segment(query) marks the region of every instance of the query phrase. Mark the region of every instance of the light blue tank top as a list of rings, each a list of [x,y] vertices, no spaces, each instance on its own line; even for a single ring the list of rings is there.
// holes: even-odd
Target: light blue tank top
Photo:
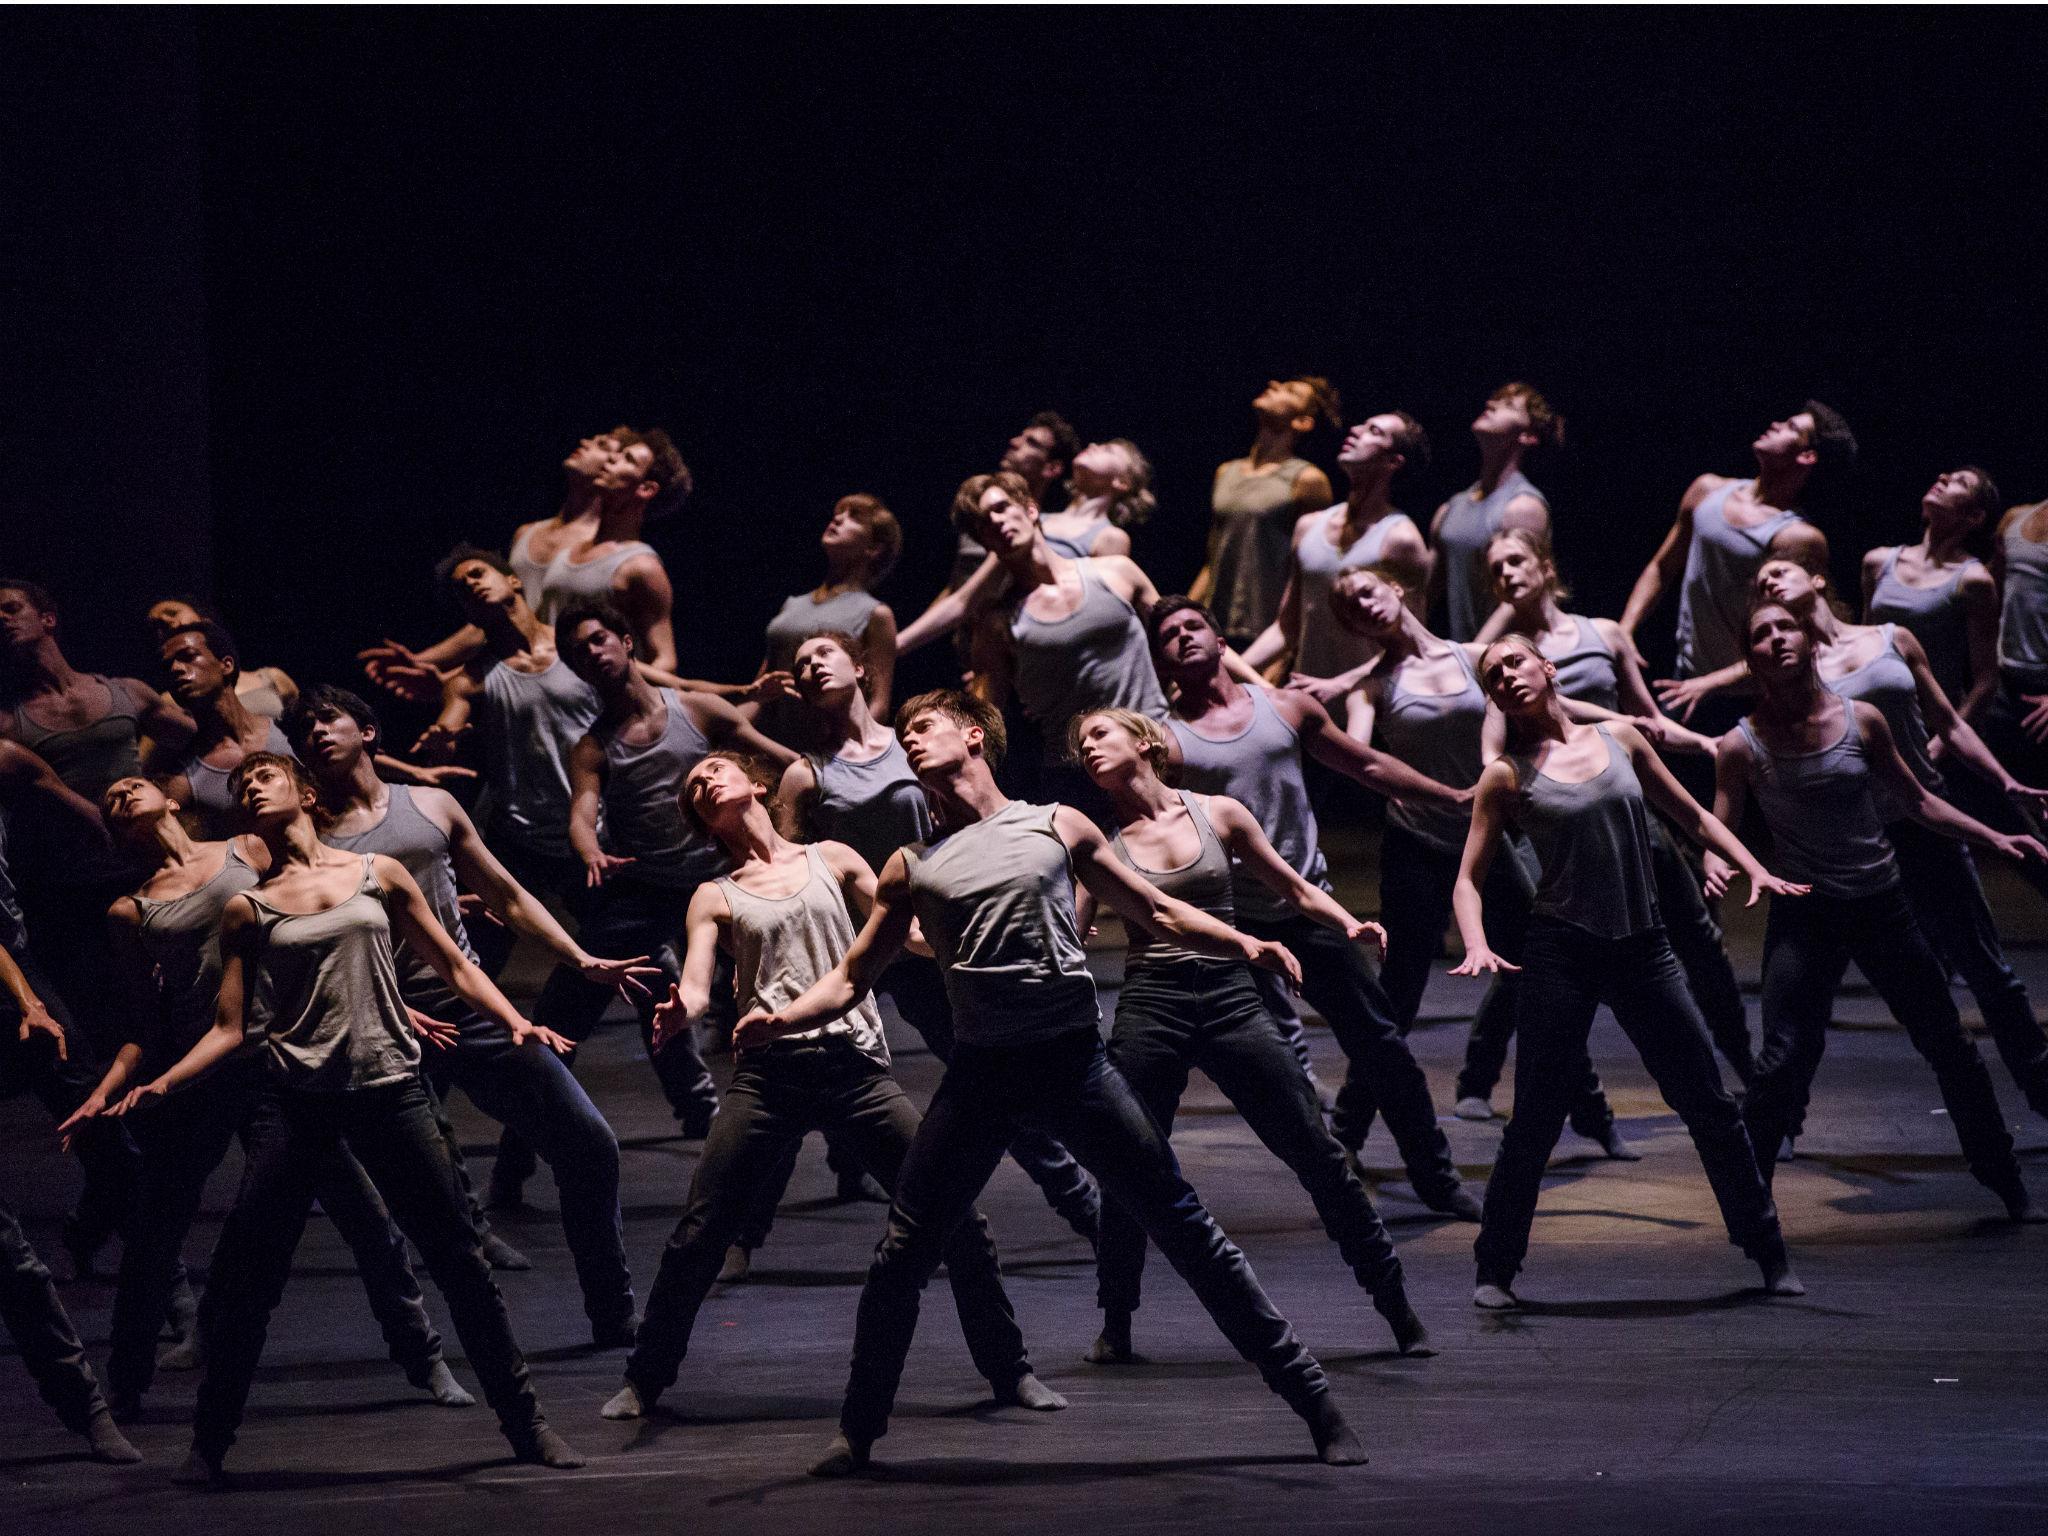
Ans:
[[[1611,710],[1619,710],[1619,683],[1616,657],[1593,621],[1577,615],[1567,615],[1576,627],[1576,636],[1569,646],[1561,650],[1539,646],[1545,658],[1556,667],[1556,688],[1564,697]]]
[[[1194,859],[1171,870],[1155,870],[1139,863],[1125,842],[1121,828],[1112,834],[1111,843],[1119,858],[1165,894],[1185,902],[1228,925],[1234,923],[1233,876],[1230,858],[1217,838],[1207,813],[1206,798],[1182,790],[1179,794],[1197,833],[1198,845]],[[1127,976],[1131,971],[1182,961],[1212,959],[1182,945],[1155,939],[1133,925],[1129,930]]]
[[[477,706],[489,809],[487,819],[495,841],[502,838],[539,853],[557,858],[574,856],[567,834],[571,796],[567,764],[575,743],[592,729],[601,711],[597,695],[558,657],[547,670],[533,675],[500,663],[486,673]]]
[[[326,835],[321,840],[334,847],[363,854],[383,854],[399,862],[413,879],[439,923],[465,956],[476,959],[461,912],[447,834],[417,807],[411,786],[390,784],[386,815],[377,825],[349,837]],[[464,1023],[472,1012],[425,960],[400,941],[395,960],[404,1001],[426,1013],[449,1022]]]
[[[538,595],[528,594],[537,616],[552,625],[561,612],[573,605],[611,600],[616,573],[628,560],[655,552],[651,545],[638,541],[624,541],[616,550],[580,563],[570,557],[587,551],[566,547],[548,563]]]
[[[1894,547],[1873,590],[1869,610],[1870,621],[1900,623],[1922,644],[1935,679],[1953,703],[1965,698],[1972,680],[1968,626],[1962,595],[1962,581],[1974,569],[1980,568],[1982,563],[1970,558],[1957,567],[1947,580],[1928,588],[1909,586],[1895,575],[1900,551]]]
[[[848,590],[816,602],[809,591],[789,596],[766,627],[766,657],[770,670],[791,670],[797,652],[804,642],[822,633],[837,632],[862,637],[880,602],[865,590]]]
[[[623,873],[627,879],[677,890],[690,890],[725,871],[729,861],[716,842],[689,822],[680,808],[679,795],[687,772],[710,750],[709,743],[688,715],[676,690],[661,688],[666,717],[661,735],[647,746],[630,746],[613,731],[602,740],[606,766],[603,800],[606,845],[616,854],[636,860]]]
[[[926,841],[932,833],[932,823],[924,790],[912,770],[901,742],[892,738],[884,752],[866,762],[852,762],[840,756],[812,755],[810,759],[818,790],[807,817],[814,837],[842,842],[853,848],[878,873],[898,848]]]
[[[1572,784],[1545,775],[1528,755],[1511,759],[1517,775],[1513,814],[1516,824],[1533,846],[1540,874],[1532,912],[1607,939],[1619,939],[1662,926],[1651,865],[1651,831],[1641,786],[1628,756],[1603,725],[1595,725],[1607,751],[1607,767],[1590,779]]]
[[[238,810],[228,794],[228,782],[235,768],[213,768],[194,756],[186,759],[176,771],[187,779],[191,789],[191,803],[187,808],[193,817],[199,840],[221,840],[239,831]],[[288,739],[273,719],[269,724],[262,751],[297,759]]]
[[[1383,516],[1341,550],[1331,543],[1328,533],[1342,530],[1345,508],[1341,503],[1328,510],[1306,531],[1295,552],[1299,591],[1299,633],[1294,669],[1309,677],[1331,677],[1360,665],[1374,654],[1374,643],[1341,627],[1331,611],[1329,600],[1334,581],[1342,572],[1379,563],[1388,539],[1400,527],[1416,528],[1407,514],[1396,511]]]
[[[1437,529],[1437,558],[1445,563],[1446,637],[1458,641],[1470,641],[1497,605],[1484,559],[1487,543],[1501,530],[1507,505],[1518,496],[1532,496],[1548,507],[1547,499],[1518,469],[1505,476],[1490,494],[1480,497],[1476,485],[1455,494],[1447,501],[1443,518]]]
[[[2048,689],[2048,544],[2025,539],[2021,531],[2027,519],[2016,518],[2004,537],[2004,584],[1998,643],[2000,670],[2019,689],[2034,693]]]
[[[1695,677],[1744,660],[1743,629],[1752,598],[1756,574],[1769,557],[1772,541],[1785,527],[1803,520],[1796,512],[1782,511],[1754,528],[1737,528],[1726,520],[1725,503],[1739,485],[1754,485],[1754,480],[1728,481],[1707,494],[1692,513],[1692,536],[1680,589],[1677,672],[1680,677]]]

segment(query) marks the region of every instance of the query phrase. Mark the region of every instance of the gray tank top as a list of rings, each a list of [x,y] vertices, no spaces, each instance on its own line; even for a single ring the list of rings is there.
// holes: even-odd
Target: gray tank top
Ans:
[[[1023,709],[1042,727],[1049,755],[1064,753],[1067,725],[1078,714],[1090,709],[1120,706],[1163,723],[1168,714],[1143,627],[1133,606],[1111,590],[1085,561],[1078,564],[1083,598],[1072,614],[1047,622],[1028,615],[1021,600],[1013,607],[1009,628],[1013,640],[1015,689]]]
[[[810,878],[797,893],[779,900],[748,892],[727,876],[715,881],[729,906],[740,1013],[756,1008],[772,1011],[786,1006],[839,964],[853,944],[854,928],[839,885],[821,853],[814,847],[804,848]],[[814,1029],[780,1038],[796,1042],[842,1039],[881,1066],[888,1067],[889,1056],[876,1003],[869,993],[846,1013]]]
[[[371,1089],[405,1081],[417,1071],[421,1050],[407,1018],[396,973],[386,895],[375,875],[371,855],[364,854],[359,885],[347,900],[322,912],[295,915],[277,910],[254,888],[245,894],[254,906],[261,938],[249,1010],[252,1020],[260,1021],[273,1070],[291,1092],[334,1093]]]
[[[1294,668],[1310,677],[1331,677],[1361,664],[1374,653],[1374,642],[1343,629],[1330,609],[1329,597],[1336,577],[1344,571],[1378,563],[1389,538],[1400,527],[1414,528],[1413,520],[1397,510],[1382,517],[1341,550],[1332,544],[1327,534],[1342,529],[1345,508],[1341,503],[1328,510],[1303,536],[1295,553],[1299,587],[1299,632]]]
[[[813,836],[847,843],[878,873],[898,848],[930,839],[932,823],[924,790],[912,771],[902,744],[892,737],[886,749],[872,760],[854,763],[841,756],[811,755],[810,760],[818,788],[808,817]]]
[[[272,720],[280,719],[286,708],[284,699],[267,675],[257,672],[251,686],[245,688],[238,685],[236,692],[240,703],[253,714]]]
[[[1230,461],[1219,470],[1212,496],[1212,607],[1228,636],[1253,637],[1274,621],[1286,578],[1297,504],[1296,485],[1311,463],[1301,458],[1289,458],[1270,470],[1252,474],[1243,460]]]
[[[607,846],[617,854],[637,861],[624,872],[630,879],[677,890],[688,890],[724,872],[728,861],[715,841],[692,825],[683,814],[678,797],[689,770],[709,751],[709,743],[685,710],[676,690],[661,688],[666,720],[660,737],[644,747],[630,746],[615,731],[602,740],[606,769],[603,802]]]
[[[1099,1025],[1100,1010],[1077,924],[1070,855],[1053,824],[1057,806],[1012,801],[988,817],[906,853],[914,910],[942,968],[960,1043],[1003,1047],[1031,1044]]]
[[[1595,725],[1607,749],[1607,766],[1590,780],[1570,784],[1542,774],[1531,756],[1512,759],[1517,775],[1513,817],[1534,848],[1540,872],[1532,913],[1585,930],[1599,938],[1618,939],[1662,926],[1650,862],[1651,832],[1641,786],[1627,755],[1603,725]]]
[[[508,563],[522,584],[524,594],[536,613],[540,614],[551,562],[537,560],[530,551],[532,529],[530,525],[518,532],[508,553]]]
[[[1962,597],[1962,580],[1982,563],[1973,559],[1966,560],[1943,582],[1928,588],[1909,586],[1895,575],[1900,551],[1894,547],[1886,561],[1869,603],[1869,621],[1900,623],[1923,645],[1933,676],[1954,703],[1967,694],[1972,678],[1967,618]]]
[[[2034,693],[2048,688],[2048,545],[2021,537],[2026,518],[2018,518],[2004,535],[2004,583],[1998,642],[1999,668],[2020,688]]]
[[[655,553],[651,545],[638,541],[625,541],[612,551],[585,562],[574,562],[571,556],[585,551],[567,548],[556,555],[544,572],[538,601],[533,603],[537,616],[552,625],[559,614],[572,605],[605,601],[611,599],[616,573],[623,564],[636,557]]]
[[[1752,596],[1756,574],[1769,557],[1771,543],[1784,528],[1804,520],[1797,512],[1783,511],[1753,528],[1737,528],[1726,520],[1725,505],[1736,487],[1754,485],[1754,480],[1728,481],[1707,494],[1693,511],[1692,534],[1680,589],[1677,671],[1681,678],[1701,675],[1744,660],[1743,627]]]
[[[1943,793],[1944,782],[1929,752],[1929,737],[1912,672],[1896,646],[1896,625],[1882,625],[1884,647],[1860,668],[1827,682],[1826,686],[1844,698],[1866,702],[1877,708],[1884,717],[1902,758],[1917,778],[1930,792]],[[1876,791],[1880,812],[1888,822],[1906,813],[1906,807],[1892,802],[1892,797],[1880,788]]]
[[[1541,647],[1543,656],[1556,667],[1556,687],[1564,697],[1611,710],[1619,709],[1619,682],[1615,655],[1593,622],[1579,615],[1567,615],[1576,627],[1575,639],[1563,650]]]
[[[872,594],[861,589],[837,593],[821,602],[814,601],[810,592],[789,596],[766,628],[766,659],[771,670],[791,670],[798,648],[813,636],[834,630],[861,637],[880,602]]]
[[[485,675],[477,705],[492,835],[553,858],[574,856],[567,834],[571,796],[567,765],[573,745],[593,728],[601,709],[596,694],[559,657],[545,671],[530,675],[499,662]]]
[[[1382,748],[1415,770],[1454,789],[1475,786],[1482,770],[1481,739],[1487,701],[1463,648],[1453,648],[1464,682],[1458,692],[1446,695],[1422,694],[1406,688],[1401,681],[1405,667],[1396,667],[1390,675],[1376,716],[1376,733]],[[1387,819],[1435,850],[1455,857],[1462,852],[1470,820],[1469,811],[1417,800],[1388,804]]]
[[[1815,752],[1780,754],[1766,747],[1747,716],[1738,725],[1755,759],[1754,791],[1775,843],[1774,873],[1792,881],[1811,885],[1816,893],[1837,898],[1855,898],[1889,891],[1901,878],[1873,796],[1872,776],[1852,703],[1842,701],[1843,733],[1834,743]]]
[[[1111,524],[1105,520],[1092,525],[1083,536],[1075,537],[1045,533],[1046,542],[1059,553],[1071,559],[1082,559],[1091,557],[1102,534]]]
[[[191,789],[191,802],[187,809],[192,813],[201,840],[220,840],[237,832],[237,808],[229,795],[228,782],[235,768],[209,767],[197,755],[186,759],[176,771],[187,779]],[[297,759],[289,741],[274,720],[268,727],[262,751]]]
[[[1139,863],[1125,842],[1121,829],[1112,834],[1111,843],[1119,858],[1166,894],[1189,904],[1229,925],[1234,922],[1231,861],[1215,834],[1205,803],[1207,797],[1179,792],[1199,838],[1195,859],[1173,870],[1155,870]],[[1179,944],[1154,939],[1136,926],[1129,927],[1127,974],[1146,967],[1191,960],[1211,959]]]
[[[104,675],[91,674],[107,695],[107,709],[98,719],[75,729],[53,730],[39,724],[20,703],[13,708],[12,738],[42,757],[65,784],[96,806],[107,787],[122,778],[139,774],[140,708]],[[89,833],[70,817],[39,819],[25,836],[37,853],[36,870],[54,886],[90,885],[121,879],[140,881],[141,868],[131,856]]]
[[[1470,641],[1497,605],[1485,563],[1486,545],[1502,526],[1507,505],[1518,496],[1532,496],[1548,507],[1547,499],[1519,469],[1504,477],[1491,493],[1479,497],[1476,484],[1450,497],[1437,532],[1437,558],[1444,562],[1447,609],[1447,637],[1457,641]]]
[[[138,941],[158,975],[164,1005],[157,1020],[129,1015],[136,1032],[131,1038],[144,1047],[144,1070],[155,1076],[184,1055],[213,1025],[221,978],[220,928],[223,910],[234,895],[252,889],[260,878],[231,844],[222,868],[208,882],[182,896],[162,899],[134,895],[141,919]]]
[[[390,784],[386,816],[372,828],[348,837],[325,835],[322,841],[334,847],[366,855],[383,854],[398,861],[414,879],[439,923],[469,959],[476,959],[463,922],[447,835],[415,805],[410,786]],[[400,942],[396,959],[403,999],[423,1012],[457,1023],[472,1012],[425,961]]]
[[[1200,793],[1225,795],[1245,805],[1281,858],[1310,884],[1328,890],[1326,861],[1319,845],[1318,827],[1303,775],[1298,733],[1278,713],[1265,689],[1247,689],[1253,702],[1251,722],[1237,735],[1223,739],[1206,737],[1178,718],[1168,720],[1182,753],[1181,783]],[[1240,868],[1234,868],[1233,900],[1236,910],[1248,920],[1278,921],[1293,912],[1280,897]]]

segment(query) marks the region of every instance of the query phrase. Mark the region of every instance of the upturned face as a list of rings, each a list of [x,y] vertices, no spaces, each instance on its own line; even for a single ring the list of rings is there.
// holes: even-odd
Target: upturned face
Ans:
[[[1401,417],[1394,413],[1383,413],[1369,418],[1350,429],[1339,452],[1339,464],[1351,470],[1361,469],[1383,460],[1401,458],[1395,447],[1395,441],[1404,424]]]
[[[1360,635],[1382,641],[1392,636],[1400,629],[1403,618],[1404,588],[1367,569],[1341,573],[1333,585],[1329,601],[1334,615],[1345,629]]]
[[[722,757],[708,757],[701,760],[688,771],[680,792],[683,800],[705,825],[715,827],[729,821],[735,813],[741,812],[761,794],[761,788],[738,764]]]
[[[297,751],[302,761],[317,772],[334,773],[351,769],[359,757],[369,749],[374,736],[351,715],[340,709],[323,709],[316,714],[306,728],[304,738]]]
[[[1070,467],[1056,459],[1057,445],[1052,429],[1042,425],[1034,425],[1025,428],[1010,439],[998,468],[1022,475],[1031,485],[1043,487]]]
[[[1125,727],[1103,715],[1092,715],[1083,720],[1080,728],[1077,754],[1080,764],[1098,786],[1105,787],[1121,782],[1137,772],[1143,761],[1139,740]]]
[[[174,812],[177,807],[150,779],[137,775],[118,779],[103,793],[100,809],[110,831],[117,837],[128,838],[147,831],[161,816]]]
[[[983,492],[978,504],[977,522],[980,542],[990,551],[998,556],[1028,548],[1031,544],[1038,520],[1038,509],[1031,502],[1018,502],[999,486],[992,486]]]
[[[1755,583],[1757,595],[1790,608],[1797,614],[1808,611],[1823,589],[1821,583],[1801,565],[1787,559],[1771,559],[1759,568]]]
[[[593,483],[599,490],[620,495],[633,493],[642,487],[653,462],[653,451],[645,444],[618,445],[615,439],[613,446],[605,454],[602,462],[593,478]]]
[[[584,479],[594,479],[603,469],[606,459],[620,448],[619,438],[607,431],[585,437],[579,441],[576,447],[563,461],[565,470]]]
[[[1476,437],[1515,438],[1531,431],[1531,418],[1526,398],[1518,393],[1497,396],[1488,400],[1470,428]]]
[[[1810,447],[1815,425],[1811,412],[1799,412],[1781,420],[1773,421],[1754,441],[1752,446],[1755,453],[1766,459],[1793,459]]]
[[[900,726],[899,734],[912,770],[922,778],[957,768],[967,761],[982,735],[980,727],[962,724],[943,710],[927,709]]]
[[[1491,648],[1482,660],[1481,682],[1488,696],[1506,714],[1523,714],[1546,707],[1554,686],[1554,667],[1521,643],[1501,643]]]
[[[290,772],[274,763],[264,762],[256,765],[243,774],[239,803],[247,819],[260,829],[289,819],[311,805],[312,791],[299,785]]]
[[[1222,655],[1222,639],[1200,613],[1192,609],[1176,609],[1159,624],[1157,647],[1163,664],[1178,676],[1199,676],[1214,668]]]
[[[476,612],[510,606],[522,586],[517,577],[501,571],[485,560],[472,558],[461,562],[450,572],[450,580],[465,611]]]
[[[173,634],[161,647],[161,657],[171,694],[182,705],[192,705],[212,699],[231,686],[234,673],[233,665],[217,657],[203,635],[195,630]]]
[[[1982,489],[1982,477],[1975,471],[1966,469],[1947,472],[1937,478],[1922,498],[1921,509],[1923,523],[1938,536],[1969,531],[1985,519],[1977,499]]]
[[[188,603],[180,599],[165,599],[151,606],[146,615],[146,621],[159,644],[168,639],[173,630],[201,621],[202,615]]]
[[[809,702],[815,704],[834,698],[843,698],[848,692],[859,689],[864,672],[838,641],[828,636],[818,636],[805,641],[797,650],[793,665],[794,680],[799,693]]]
[[[1811,663],[1812,636],[1788,608],[1774,602],[1758,608],[1752,615],[1746,637],[1747,661],[1753,673],[1763,678],[1782,678],[1796,675]]]

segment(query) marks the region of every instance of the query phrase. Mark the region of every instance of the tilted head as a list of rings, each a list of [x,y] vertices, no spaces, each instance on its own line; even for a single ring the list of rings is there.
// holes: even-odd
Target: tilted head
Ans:
[[[706,753],[687,773],[679,792],[679,804],[688,822],[714,837],[737,830],[750,806],[771,799],[780,778],[773,764],[752,754],[722,749]]]
[[[1098,786],[1107,789],[1126,782],[1148,769],[1157,777],[1166,778],[1170,764],[1170,752],[1165,732],[1156,721],[1130,710],[1113,708],[1089,711],[1076,717],[1070,724],[1067,743],[1068,757],[1084,769]]]
[[[1216,616],[1205,606],[1188,596],[1176,594],[1162,597],[1146,618],[1157,669],[1170,678],[1191,680],[1208,676],[1221,666],[1225,644]]]
[[[1008,744],[1001,712],[984,700],[960,690],[934,690],[907,700],[898,712],[897,732],[913,771],[921,777],[942,776],[977,756],[983,760],[992,774],[999,769]]]
[[[855,690],[866,698],[870,692],[865,643],[860,637],[837,631],[827,631],[808,638],[797,648],[792,665],[796,688],[806,702],[816,707],[847,698]]]
[[[324,683],[302,691],[284,713],[280,726],[301,761],[316,773],[327,774],[350,772],[365,754],[375,754],[382,739],[380,719],[368,702],[353,691]]]
[[[1069,422],[1056,411],[1040,411],[1010,441],[999,465],[1000,470],[1016,474],[1025,481],[1034,500],[1041,498],[1046,490],[1067,476],[1081,447],[1079,436]]]
[[[629,680],[636,655],[630,624],[616,606],[607,601],[572,604],[556,616],[556,639],[560,655],[578,677],[600,692],[616,689]]]
[[[828,555],[864,562],[863,586],[871,590],[880,584],[895,567],[904,543],[900,522],[880,498],[862,492],[840,497],[820,539]]]
[[[203,706],[225,693],[232,693],[240,673],[238,646],[225,627],[204,618],[172,630],[160,646],[160,658],[170,694],[182,707]]]

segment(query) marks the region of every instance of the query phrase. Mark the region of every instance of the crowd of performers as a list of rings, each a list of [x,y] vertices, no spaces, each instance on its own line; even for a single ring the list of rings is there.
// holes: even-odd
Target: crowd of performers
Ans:
[[[505,552],[460,545],[436,571],[465,622],[431,646],[372,645],[357,692],[257,664],[203,605],[168,597],[146,613],[161,663],[153,679],[82,674],[64,656],[64,610],[39,581],[0,575],[0,1089],[35,1093],[84,1178],[60,1237],[78,1273],[120,1240],[110,1353],[97,1374],[19,1222],[0,1207],[4,1317],[47,1403],[109,1463],[140,1459],[123,1434],[162,1367],[201,1372],[186,1483],[218,1483],[313,1202],[349,1243],[395,1364],[440,1403],[470,1405],[423,1306],[412,1250],[440,1288],[475,1379],[520,1460],[571,1468],[581,1459],[545,1417],[494,1272],[526,1264],[490,1223],[547,1163],[595,1346],[628,1351],[605,1418],[635,1419],[675,1387],[705,1296],[744,1278],[808,1132],[823,1131],[842,1195],[889,1201],[857,1312],[840,1430],[812,1471],[856,1472],[885,1431],[927,1280],[944,1263],[971,1356],[999,1402],[1049,1412],[1066,1403],[1035,1376],[977,1195],[1007,1153],[1096,1252],[1102,1326],[1088,1360],[1131,1361],[1146,1249],[1154,1244],[1334,1464],[1364,1459],[1321,1369],[1182,1175],[1168,1141],[1191,1070],[1202,1070],[1295,1177],[1401,1353],[1432,1351],[1356,1155],[1382,1115],[1421,1205],[1477,1227],[1474,1304],[1512,1309],[1546,1162],[1566,1125],[1630,1160],[1587,1048],[1605,1003],[1691,1136],[1728,1233],[1774,1297],[1802,1294],[1771,1192],[1779,1152],[1804,1126],[1834,996],[1853,959],[1929,1065],[1970,1170],[2014,1222],[2042,1222],[1949,980],[1960,975],[2030,1107],[2048,1114],[2048,1040],[2002,948],[1971,850],[2012,860],[2048,891],[2048,850],[2028,832],[2048,779],[2048,502],[2006,510],[1983,469],[1941,473],[1900,537],[1862,558],[1861,620],[1832,587],[1826,535],[1800,508],[1857,450],[1840,414],[1812,400],[1756,437],[1750,476],[1700,475],[1617,619],[1572,612],[1559,561],[1594,533],[1559,518],[1525,471],[1563,424],[1529,385],[1497,389],[1473,424],[1480,477],[1420,522],[1398,504],[1431,452],[1422,426],[1390,409],[1342,433],[1340,494],[1300,449],[1342,416],[1326,381],[1299,377],[1259,392],[1252,450],[1217,469],[1207,556],[1189,595],[1163,595],[1136,557],[1153,498],[1144,454],[1039,413],[955,497],[950,585],[907,626],[874,594],[900,556],[904,530],[875,496],[844,496],[820,535],[823,576],[769,619],[758,676],[729,685],[679,676],[669,580],[643,528],[687,499],[690,475],[665,432],[618,427],[577,444],[559,513],[516,529]],[[682,1136],[703,1141],[682,1216],[637,1301],[620,1216],[618,1140],[575,1074],[578,1047],[622,998]],[[1484,1196],[1463,1185],[1407,1037],[1451,924],[1462,974],[1490,977],[1455,1090],[1455,1115],[1483,1121],[1515,1036],[1513,1107]],[[1348,778],[1385,801],[1378,923],[1333,898],[1316,819]],[[1737,883],[1769,902],[1756,1042],[1715,913]],[[196,1300],[184,1264],[189,1227],[232,1140],[244,1171]],[[879,995],[945,1065],[922,1111],[892,1078]],[[966,686],[894,700],[897,658],[951,633]],[[1129,936],[1125,980],[1105,1037],[1086,943],[1103,908]],[[487,1181],[474,1186],[442,1106],[454,1088],[503,1128]],[[554,965],[527,1018],[493,981],[521,939]],[[1334,1093],[1315,1081],[1296,999],[1330,1029],[1347,1065]],[[1646,679],[1635,636],[1675,605],[1676,676]],[[376,691],[439,707],[416,742],[386,739]],[[722,1097],[704,1056],[733,1052]],[[1768,868],[1737,834],[1768,828]]]

